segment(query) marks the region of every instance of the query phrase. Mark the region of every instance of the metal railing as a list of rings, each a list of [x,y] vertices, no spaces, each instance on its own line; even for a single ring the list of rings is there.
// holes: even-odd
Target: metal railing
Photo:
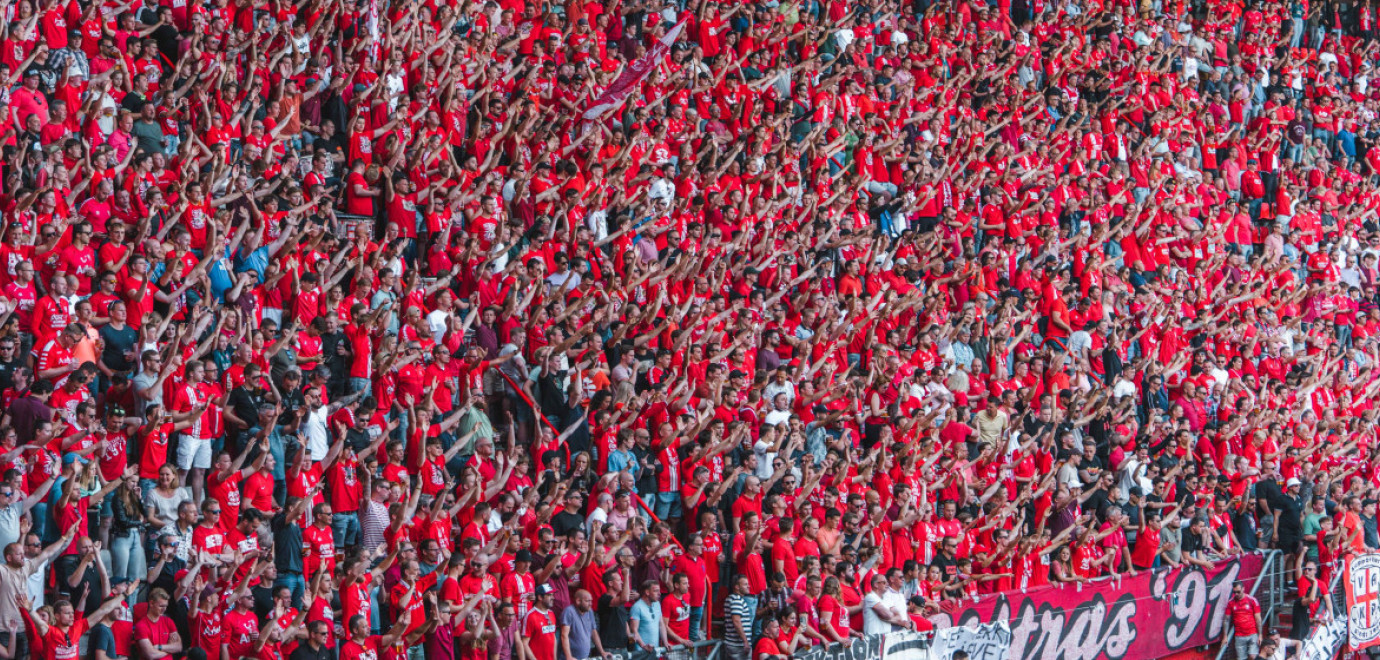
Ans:
[[[652,651],[617,651],[610,654],[614,660],[640,660],[654,658],[658,660],[719,660],[723,640],[703,640],[692,644],[665,648],[659,648]]]
[[[1249,592],[1262,605],[1262,622],[1265,629],[1259,632],[1263,634],[1274,626],[1276,616],[1283,605],[1286,592],[1284,557],[1280,550],[1263,550],[1264,564]],[[1233,642],[1235,634],[1230,618],[1226,616],[1219,650],[1214,660],[1224,660],[1229,650],[1234,649]]]

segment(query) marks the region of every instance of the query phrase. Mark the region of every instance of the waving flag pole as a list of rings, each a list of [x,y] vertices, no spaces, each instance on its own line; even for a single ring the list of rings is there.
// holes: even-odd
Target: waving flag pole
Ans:
[[[593,120],[623,104],[636,86],[649,75],[651,71],[663,61],[684,28],[686,22],[682,21],[658,41],[644,54],[624,69],[616,80],[603,92],[583,114],[584,119]]]

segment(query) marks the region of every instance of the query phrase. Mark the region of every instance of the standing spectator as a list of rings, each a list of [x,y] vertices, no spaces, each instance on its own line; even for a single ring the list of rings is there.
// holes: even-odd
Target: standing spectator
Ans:
[[[1261,609],[1257,600],[1252,596],[1246,594],[1243,584],[1234,584],[1232,591],[1232,596],[1227,605],[1226,613],[1232,623],[1233,631],[1233,643],[1237,658],[1253,658],[1260,650],[1260,632],[1264,629],[1261,614]]]

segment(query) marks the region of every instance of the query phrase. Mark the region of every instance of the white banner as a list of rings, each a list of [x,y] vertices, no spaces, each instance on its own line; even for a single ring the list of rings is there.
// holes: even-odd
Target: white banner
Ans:
[[[1008,660],[1012,636],[1011,628],[1005,620],[994,623],[974,627],[958,626],[943,629],[936,632],[932,646],[931,658],[938,660],[947,660],[952,657],[953,652],[961,650],[968,653],[969,660]]]
[[[924,635],[914,632],[894,632],[884,636],[882,640],[881,660],[929,660],[929,645]]]
[[[1297,660],[1330,660],[1335,657],[1347,639],[1347,616],[1334,617],[1327,625],[1315,625],[1307,638],[1304,642]]]
[[[1350,557],[1346,563],[1345,575],[1347,616],[1350,623],[1349,640],[1350,647],[1353,651],[1380,645],[1380,554],[1364,554]]]

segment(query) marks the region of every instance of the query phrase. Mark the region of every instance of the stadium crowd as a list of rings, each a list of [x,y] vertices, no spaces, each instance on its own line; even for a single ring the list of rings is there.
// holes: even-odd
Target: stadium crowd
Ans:
[[[670,1],[396,0],[2,0],[0,213],[0,659],[578,660],[620,652],[648,658],[712,637],[732,660],[771,658],[865,634],[924,629],[945,600],[1213,561],[1266,547],[1285,551],[1299,593],[1295,638],[1317,618],[1338,557],[1379,547],[1380,451],[1375,400],[1380,388],[1380,89],[1372,88],[1380,10],[1373,0]],[[1260,652],[1259,606],[1240,592],[1229,606],[1241,658]]]

